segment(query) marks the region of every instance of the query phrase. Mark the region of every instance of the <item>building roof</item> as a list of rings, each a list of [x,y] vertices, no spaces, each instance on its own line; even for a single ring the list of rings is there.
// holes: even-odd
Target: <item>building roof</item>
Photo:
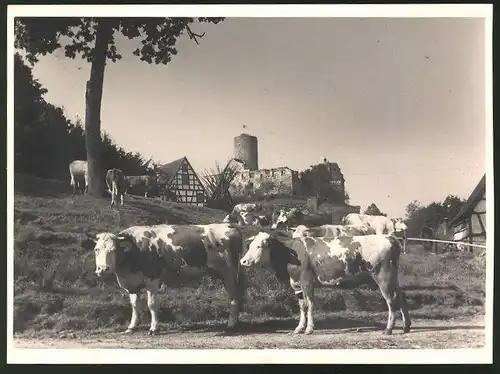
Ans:
[[[485,174],[483,176],[471,194],[468,199],[463,205],[460,210],[455,217],[451,220],[450,224],[455,224],[462,220],[471,214],[475,205],[482,197],[485,192]]]
[[[187,157],[183,157],[181,158],[173,161],[169,163],[163,165],[158,168],[159,171],[166,176],[166,180],[168,185],[173,178],[173,177],[176,173],[184,160]]]

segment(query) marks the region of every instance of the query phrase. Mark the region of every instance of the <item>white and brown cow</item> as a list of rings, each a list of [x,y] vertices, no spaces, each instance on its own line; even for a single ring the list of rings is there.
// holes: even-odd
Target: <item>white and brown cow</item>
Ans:
[[[299,209],[294,207],[289,209],[285,208],[280,209],[273,212],[272,216],[272,220],[271,229],[288,229],[292,226],[300,225],[304,223],[304,214]]]
[[[234,206],[232,210],[232,213],[236,213],[237,214],[243,212],[254,212],[262,210],[262,204],[256,203],[239,203]]]
[[[292,238],[297,238],[309,236],[310,237],[325,237],[334,238],[340,236],[346,235],[350,236],[359,235],[366,235],[375,234],[375,230],[371,226],[367,225],[337,225],[325,224],[325,225],[309,227],[302,225],[297,226],[292,234]]]
[[[73,194],[75,194],[77,189],[82,189],[83,193],[87,193],[88,189],[88,162],[81,160],[75,160],[70,163],[69,166],[70,178],[71,176],[70,184],[73,189]],[[81,187],[84,182],[84,188]]]
[[[121,201],[121,205],[123,206],[124,200],[124,196],[127,191],[128,185],[128,181],[125,175],[121,169],[115,169],[109,169],[106,174],[106,183],[109,191],[111,195],[111,207],[116,203],[118,206],[118,198],[120,197]]]
[[[367,224],[374,228],[377,234],[391,234],[395,232],[394,222],[389,218],[385,216],[377,215],[371,215],[354,213],[350,213],[343,218],[342,223],[344,225],[360,225]]]
[[[141,290],[146,289],[148,297],[148,305],[151,315],[150,335],[155,334],[158,330],[158,307],[157,294],[159,290],[163,272],[181,272],[184,267],[194,267],[204,269],[210,268],[220,275],[230,299],[230,311],[227,329],[233,329],[237,324],[245,290],[244,273],[239,263],[244,243],[240,230],[227,224],[189,225],[172,225],[163,224],[148,226],[132,226],[116,234],[108,232],[99,233],[95,238],[82,240],[82,246],[88,249],[93,247],[95,254],[95,273],[99,277],[107,273],[114,273],[119,285],[129,293],[132,310],[132,317],[126,332],[134,331],[138,322],[138,310],[137,305],[138,295]]]
[[[378,285],[389,309],[387,326],[383,333],[391,334],[394,326],[397,307],[402,311],[404,326],[403,332],[409,332],[411,323],[405,296],[398,283],[398,264],[401,248],[397,239],[389,235],[343,236],[335,238],[308,237],[279,239],[275,234],[261,231],[255,236],[247,239],[250,243],[248,250],[241,260],[241,264],[246,267],[270,267],[282,282],[291,286],[297,296],[300,309],[300,320],[294,332],[296,334],[303,332],[311,334],[314,328],[313,312],[314,304],[313,295],[315,286],[336,288],[356,286],[356,276],[363,272],[370,274]]]

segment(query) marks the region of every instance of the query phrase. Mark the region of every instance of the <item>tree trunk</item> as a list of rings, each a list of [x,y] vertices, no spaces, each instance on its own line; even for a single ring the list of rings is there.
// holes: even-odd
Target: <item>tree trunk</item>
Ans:
[[[96,32],[94,52],[91,67],[90,78],[87,82],[85,99],[86,103],[85,116],[85,140],[88,165],[88,174],[89,178],[88,193],[93,196],[99,197],[103,196],[104,188],[103,189],[104,175],[103,170],[101,170],[101,125],[100,121],[102,93],[107,48],[110,35],[112,31],[105,20],[99,20]]]

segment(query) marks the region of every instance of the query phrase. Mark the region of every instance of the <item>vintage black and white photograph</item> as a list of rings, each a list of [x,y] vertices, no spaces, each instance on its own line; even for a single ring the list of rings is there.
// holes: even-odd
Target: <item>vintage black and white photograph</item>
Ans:
[[[171,6],[115,5],[101,9],[95,6],[19,5],[8,7],[8,282],[8,357],[13,362],[141,362],[141,354],[127,355],[122,350],[137,349],[158,352],[154,362],[290,362],[355,363],[491,362],[493,294],[492,5],[414,6],[247,6],[243,5]],[[112,349],[113,354],[96,354],[96,349]]]

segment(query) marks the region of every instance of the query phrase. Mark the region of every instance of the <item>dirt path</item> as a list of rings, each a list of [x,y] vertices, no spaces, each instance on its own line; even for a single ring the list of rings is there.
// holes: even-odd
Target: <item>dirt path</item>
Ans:
[[[312,349],[372,349],[395,348],[405,349],[476,348],[484,346],[484,316],[476,316],[472,318],[464,318],[446,321],[438,320],[414,320],[410,334],[403,334],[400,328],[395,329],[392,336],[384,336],[379,329],[369,325],[357,328],[325,329],[318,329],[310,336],[302,335],[290,336],[290,330],[277,330],[270,332],[258,332],[244,331],[236,335],[222,335],[219,329],[204,328],[184,331],[179,329],[161,332],[159,335],[151,337],[146,335],[146,331],[141,331],[131,334],[112,332],[102,332],[70,333],[60,336],[15,336],[14,343],[17,348],[131,348],[194,349],[210,348],[223,349],[236,348],[271,349],[275,348]]]

